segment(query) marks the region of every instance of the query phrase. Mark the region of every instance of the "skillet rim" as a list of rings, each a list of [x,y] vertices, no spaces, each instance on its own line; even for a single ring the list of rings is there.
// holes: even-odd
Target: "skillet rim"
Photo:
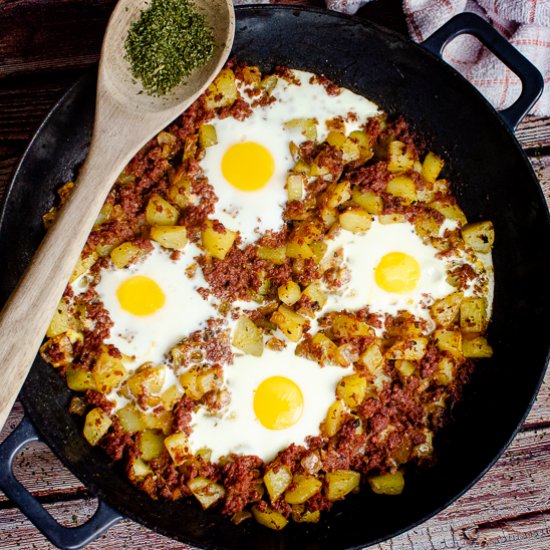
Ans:
[[[463,76],[441,58],[401,34],[358,16],[352,16],[315,7],[301,6],[256,4],[235,7],[237,17],[241,13],[285,11],[296,12],[308,12],[331,18],[337,18],[371,28],[380,36],[389,35],[437,61],[441,70],[445,70],[467,82]],[[427,515],[403,528],[372,541],[369,545],[387,540],[410,530],[431,518],[449,506],[475,485],[499,459],[520,430],[534,403],[545,375],[550,357],[549,349],[535,390],[522,417],[504,445],[499,450],[497,454],[477,476],[458,493]],[[14,171],[3,199],[0,212],[0,242],[4,240],[4,218],[17,180],[27,161],[27,157],[31,154],[34,145],[52,118],[54,118],[67,99],[92,72],[87,70],[54,104],[35,132]],[[522,169],[527,168],[536,191],[538,200],[546,206],[544,195],[533,168],[512,130],[504,121],[496,110],[474,86],[470,84],[469,88],[485,105],[499,124],[504,129],[523,161]],[[124,515],[154,531],[193,545],[196,543],[179,535],[175,535],[124,509]],[[42,438],[66,467],[82,482],[81,472],[74,473],[72,465],[67,467],[68,459],[43,436],[41,428],[36,427]],[[90,480],[82,484],[88,487],[93,484],[94,495],[111,505],[110,493],[105,493]],[[27,415],[32,419],[32,413],[27,412],[33,409],[31,397],[27,400],[24,386],[19,397],[23,404]],[[545,207],[545,223],[550,229],[550,211]],[[225,548],[227,547],[205,544],[203,548]],[[362,545],[348,548],[362,548]],[[118,510],[118,506],[112,507]]]

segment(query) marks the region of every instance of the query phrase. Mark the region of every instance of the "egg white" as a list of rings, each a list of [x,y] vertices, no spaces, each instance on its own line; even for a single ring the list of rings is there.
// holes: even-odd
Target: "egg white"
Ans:
[[[199,254],[198,248],[190,242],[182,252],[178,260],[170,259],[170,252],[163,249],[156,243],[152,243],[155,248],[143,260],[124,269],[104,269],[96,288],[98,295],[114,324],[109,338],[105,343],[112,344],[122,353],[133,358],[125,365],[129,371],[148,361],[158,364],[162,363],[165,355],[179,340],[203,326],[206,320],[217,315],[217,311],[212,303],[202,298],[196,289],[207,286],[200,269],[196,270],[192,279],[186,275],[186,268],[195,262],[193,257]],[[117,289],[127,278],[138,275],[146,276],[155,281],[163,291],[166,299],[163,307],[150,315],[140,316],[133,315],[122,308],[117,296]]]
[[[256,455],[266,462],[272,460],[278,452],[292,444],[303,444],[307,436],[320,435],[320,424],[324,419],[330,405],[334,402],[336,385],[342,377],[353,372],[353,367],[347,368],[332,366],[320,367],[317,363],[295,355],[295,346],[290,345],[280,352],[265,348],[261,358],[246,355],[236,356],[233,364],[224,366],[225,385],[231,394],[231,402],[221,417],[211,415],[203,408],[193,415],[191,426],[192,432],[189,439],[190,447],[194,453],[205,447],[212,450],[212,461],[217,461],[220,457],[232,453],[243,455]],[[295,425],[283,430],[272,430],[265,428],[255,416],[253,403],[255,390],[263,380],[273,376],[284,376],[295,382],[303,394],[304,406],[302,417]]]
[[[318,137],[322,142],[328,133],[326,121],[337,116],[345,118],[351,112],[357,115],[357,119],[346,122],[346,133],[358,129],[371,117],[379,113],[378,107],[370,101],[344,88],[338,96],[330,96],[323,86],[316,83],[310,84],[311,72],[292,71],[302,85],[298,86],[280,78],[272,93],[276,101],[266,106],[255,106],[251,115],[242,122],[233,118],[215,119],[209,122],[217,131],[217,144],[207,148],[201,164],[204,173],[214,187],[218,199],[213,216],[231,230],[239,231],[244,242],[252,242],[267,231],[278,231],[283,225],[282,215],[287,196],[285,188],[286,178],[294,163],[289,150],[290,141],[300,144],[307,139],[298,129],[285,129],[285,123],[296,118],[316,118]],[[263,146],[270,152],[275,164],[274,174],[265,186],[255,191],[242,191],[231,185],[224,177],[221,167],[223,156],[233,144],[253,141]],[[243,100],[250,102],[254,100],[242,93]]]

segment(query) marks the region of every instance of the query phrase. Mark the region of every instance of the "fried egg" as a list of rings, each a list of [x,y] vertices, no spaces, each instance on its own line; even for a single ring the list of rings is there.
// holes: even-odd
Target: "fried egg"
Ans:
[[[218,313],[212,303],[202,298],[196,289],[207,286],[200,269],[196,269],[191,279],[185,271],[194,263],[193,257],[200,253],[193,244],[188,244],[177,260],[172,260],[169,252],[165,251],[157,243],[152,243],[154,248],[143,260],[124,269],[109,268],[102,271],[96,291],[113,323],[110,336],[105,343],[114,345],[122,353],[132,358],[126,365],[130,370],[148,361],[160,364],[166,353],[183,337],[203,326],[205,321]]]
[[[254,106],[252,114],[242,121],[230,117],[209,121],[216,128],[217,144],[207,148],[201,164],[204,173],[214,188],[218,199],[213,216],[231,230],[239,231],[244,242],[252,242],[267,231],[279,231],[283,223],[282,213],[287,199],[285,187],[287,174],[294,164],[289,148],[290,140],[297,144],[307,140],[298,127],[293,129],[284,126],[288,121],[299,118],[311,118],[316,120],[318,137],[322,140],[328,133],[326,121],[337,116],[345,118],[351,112],[357,116],[345,123],[347,133],[357,129],[369,118],[379,113],[377,106],[370,101],[345,89],[338,95],[329,95],[322,85],[309,82],[313,74],[305,72],[292,71],[300,83],[299,87],[280,78],[272,93],[276,101],[266,106]],[[241,85],[242,99],[252,104],[253,99],[248,97]]]
[[[352,372],[354,367],[346,368],[331,366],[320,367],[317,363],[295,355],[293,346],[288,346],[280,352],[265,348],[261,358],[245,355],[236,356],[233,364],[224,367],[225,385],[231,395],[231,401],[221,417],[212,415],[202,408],[194,414],[191,425],[192,431],[188,442],[193,453],[205,447],[212,451],[212,460],[216,461],[222,456],[232,453],[243,455],[255,455],[266,461],[272,460],[278,452],[292,444],[303,444],[306,437],[318,435],[329,406],[334,402],[336,386],[342,377]]]
[[[375,219],[367,233],[353,233],[342,230],[332,241],[328,241],[329,249],[325,258],[329,261],[334,260],[334,254],[343,255],[343,266],[346,272],[347,282],[338,293],[331,291],[325,310],[356,310],[368,306],[372,312],[395,316],[401,311],[406,311],[419,318],[430,322],[429,307],[434,301],[443,298],[456,290],[447,280],[448,272],[456,258],[438,256],[438,250],[423,241],[414,230],[414,226],[408,222],[384,224]]]

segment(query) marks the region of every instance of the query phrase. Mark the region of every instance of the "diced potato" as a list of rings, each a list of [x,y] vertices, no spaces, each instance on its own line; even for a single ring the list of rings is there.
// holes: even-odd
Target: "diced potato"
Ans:
[[[342,159],[344,163],[349,163],[357,160],[361,158],[361,149],[360,145],[351,139],[347,138],[344,143],[341,147],[342,155]]]
[[[250,84],[257,88],[261,82],[261,72],[259,68],[254,66],[245,66],[242,72],[243,74],[243,79],[246,84]]]
[[[487,325],[487,302],[486,298],[467,297],[463,299],[460,306],[460,326],[463,333],[479,333],[484,331]]]
[[[442,214],[447,218],[458,222],[460,226],[463,226],[468,222],[464,213],[458,205],[448,200],[437,200],[430,203],[429,202],[429,206]]]
[[[282,304],[275,313],[273,313],[270,320],[279,327],[278,328],[292,341],[298,342],[302,336],[304,324],[306,323],[306,319]]]
[[[151,394],[158,394],[161,390],[165,380],[166,369],[163,365],[153,366],[149,364],[145,364],[137,369],[137,370],[133,375],[129,377],[126,383],[127,386],[134,396],[145,396],[146,399],[151,397]]]
[[[360,362],[368,369],[371,374],[375,374],[384,364],[384,357],[381,350],[379,344],[373,343],[363,353],[360,358]]]
[[[275,75],[271,75],[264,77],[261,82],[261,86],[267,94],[271,94],[271,93],[274,89],[276,86],[278,81],[278,77]]]
[[[406,360],[395,360],[395,367],[402,376],[407,377],[413,375],[416,370],[417,363],[412,361]]]
[[[207,124],[202,124],[199,129],[199,143],[201,147],[205,149],[212,146],[217,144],[218,142],[216,129],[213,125]]]
[[[78,322],[71,313],[69,303],[67,298],[62,298],[59,303],[47,331],[46,336],[50,338],[66,332],[70,330],[78,330]]]
[[[269,507],[267,507],[265,511],[260,511],[256,504],[252,508],[252,512],[254,517],[257,522],[264,526],[274,530],[281,530],[288,524],[288,520],[281,514],[277,512]]]
[[[290,174],[287,178],[286,187],[287,189],[288,201],[299,201],[302,199],[304,187],[307,181],[305,175],[301,174]]]
[[[366,148],[370,148],[372,144],[368,134],[364,131],[360,130],[356,130],[351,132],[348,137],[359,144],[362,147]]]
[[[272,248],[263,246],[259,246],[257,252],[257,256],[261,259],[267,260],[277,265],[280,265],[285,263],[287,257],[286,254],[286,246],[284,245],[280,247]]]
[[[183,391],[179,389],[177,385],[173,385],[161,394],[160,398],[164,409],[168,410],[172,410],[174,406],[178,403],[183,395]]]
[[[201,476],[191,479],[187,484],[190,490],[200,503],[203,509],[208,509],[225,496],[225,489],[221,485]]]
[[[311,242],[310,247],[313,253],[313,258],[316,264],[319,264],[322,260],[328,248],[327,243],[323,241],[316,241],[312,243]]]
[[[223,260],[231,248],[237,236],[237,233],[228,229],[218,226],[222,229],[217,231],[218,227],[214,228],[214,224],[209,220],[207,222],[207,226],[201,235],[203,245],[208,253],[209,253],[216,259]]]
[[[40,353],[44,360],[51,364],[54,368],[65,367],[71,364],[74,358],[73,344],[78,340],[82,341],[83,337],[82,333],[70,330],[47,340],[40,348]]]
[[[397,495],[401,494],[404,488],[404,477],[402,471],[396,471],[398,472],[369,477],[368,480],[369,484],[374,493],[378,494],[393,495]]]
[[[332,319],[332,324],[331,328],[334,335],[338,338],[368,336],[373,336],[374,332],[372,328],[365,323],[345,314],[335,314]]]
[[[323,307],[327,302],[327,295],[322,291],[320,286],[318,282],[314,282],[305,287],[302,293],[305,296],[310,300],[314,307],[318,305],[319,307]]]
[[[220,73],[208,88],[205,95],[205,104],[208,109],[215,109],[231,105],[238,99],[238,91],[233,71],[229,69],[223,69]]]
[[[301,504],[305,502],[320,491],[322,487],[322,481],[313,476],[298,474],[293,477],[290,487],[286,492],[284,498],[290,504]]]
[[[151,227],[151,238],[165,248],[172,249],[180,249],[184,248],[188,241],[186,228],[183,226],[166,226],[155,226]]]
[[[147,464],[140,458],[132,458],[129,464],[128,473],[130,479],[141,479],[153,473],[151,467]]]
[[[292,505],[292,517],[295,522],[302,523],[315,523],[319,522],[320,518],[320,511],[318,510],[312,511],[303,509],[303,505]]]
[[[307,259],[313,257],[313,252],[310,247],[308,243],[304,242],[291,241],[286,244],[286,256],[290,258],[296,258]]]
[[[388,171],[396,173],[403,172],[412,169],[414,164],[414,158],[407,153],[405,143],[398,141],[391,141],[388,146],[389,157],[388,162]]]
[[[148,429],[156,430],[160,430],[166,435],[170,434],[172,430],[173,415],[172,415],[171,411],[165,411],[158,413],[154,413],[144,414],[143,417],[144,427]]]
[[[319,212],[322,220],[325,226],[329,227],[333,226],[336,222],[338,218],[338,213],[336,208],[330,208],[326,206],[322,206]]]
[[[316,119],[312,118],[297,118],[287,121],[284,125],[285,128],[291,130],[298,130],[309,140],[315,141],[317,138],[317,132]]]
[[[161,455],[164,449],[164,436],[163,434],[153,430],[145,430],[140,432],[139,436],[137,440],[140,453],[142,459],[148,461]]]
[[[206,393],[219,389],[222,383],[222,377],[220,369],[218,366],[213,366],[209,368],[193,368],[181,374],[179,380],[185,394],[189,397],[195,400],[201,399]]]
[[[330,185],[327,190],[327,206],[330,208],[336,208],[351,198],[351,185],[349,181],[340,181]]]
[[[429,182],[435,182],[444,166],[444,161],[438,156],[432,152],[429,152],[425,157],[422,164],[421,175]]]
[[[103,409],[97,407],[89,411],[86,417],[83,432],[85,439],[94,447],[108,431],[113,422]]]
[[[339,215],[339,222],[341,227],[346,230],[356,233],[361,233],[366,231],[371,227],[372,221],[372,215],[362,209],[354,208],[345,211]]]
[[[146,220],[149,225],[175,225],[179,218],[179,212],[178,208],[171,204],[161,196],[153,192],[148,202],[146,209]]]
[[[167,191],[167,198],[178,207],[182,209],[188,206],[191,201],[191,182],[186,175],[182,175],[181,177],[177,178]]]
[[[78,278],[85,273],[94,265],[98,258],[98,254],[96,252],[92,252],[85,257],[80,256],[78,261],[69,280],[70,283],[74,282]]]
[[[439,361],[437,371],[435,375],[436,380],[439,385],[444,386],[449,385],[453,381],[454,377],[455,365],[453,360],[447,357],[444,357]]]
[[[92,369],[92,373],[97,390],[105,394],[109,393],[123,382],[128,374],[121,358],[116,358],[112,356],[106,351],[102,351],[95,363]]]
[[[434,216],[426,213],[422,213],[416,217],[416,219],[414,223],[416,232],[421,238],[425,239],[432,238],[436,238],[439,236],[440,228],[440,223],[436,220]]]
[[[344,133],[339,131],[330,131],[327,136],[325,141],[330,145],[338,149],[341,149],[346,140],[346,137]]]
[[[135,405],[129,403],[117,411],[116,413],[124,431],[128,433],[134,433],[139,431],[143,431],[146,427],[144,421],[144,416],[142,412],[137,409]]]
[[[297,302],[300,298],[302,293],[299,285],[293,281],[289,280],[278,288],[278,295],[280,300],[286,305],[290,306]]]
[[[352,200],[357,204],[367,211],[368,213],[378,215],[383,211],[383,201],[381,196],[376,194],[372,191],[361,191],[358,189],[354,189],[352,193]]]
[[[493,247],[495,236],[494,228],[491,221],[481,221],[483,222],[472,223],[468,224],[462,228],[462,236],[467,246],[480,253],[489,253]]]
[[[312,167],[300,158],[295,164],[293,168],[293,172],[299,174],[311,175]]]
[[[251,319],[245,316],[241,316],[238,321],[235,329],[232,344],[234,346],[247,354],[258,357],[262,355],[264,346],[263,339],[263,333],[261,329],[255,325]]]
[[[467,335],[462,342],[462,349],[463,353],[466,358],[489,358],[494,354],[491,346],[483,336],[473,335]]]
[[[460,310],[460,305],[463,298],[463,292],[455,292],[435,302],[430,309],[432,317],[438,326],[445,328],[447,328],[453,324],[457,318]]]
[[[182,465],[191,453],[187,437],[184,433],[177,432],[170,435],[164,439],[164,445],[175,465],[178,466]]]
[[[318,362],[319,364],[323,365],[326,363],[338,364],[342,366],[348,366],[349,362],[341,355],[338,346],[333,342],[324,334],[319,332],[312,338],[311,343],[315,347],[313,353],[310,347],[304,343],[299,344],[296,350],[296,355],[302,356]]]
[[[386,192],[401,199],[404,204],[410,204],[417,200],[417,192],[416,187],[412,179],[406,176],[396,176],[389,181],[386,188]]]
[[[454,358],[461,359],[463,355],[462,348],[462,336],[461,332],[457,330],[438,329],[434,331],[434,336],[437,348],[443,351],[448,351]]]
[[[410,340],[399,340],[386,351],[386,357],[390,359],[396,359],[414,361],[418,361],[422,359],[426,352],[428,341],[428,339],[423,337],[418,337]]]
[[[327,437],[332,437],[339,431],[343,424],[345,419],[345,408],[342,400],[338,399],[329,408],[324,421],[321,425],[321,432]]]
[[[110,254],[111,259],[117,268],[121,269],[124,268],[146,254],[145,250],[130,242],[125,242],[112,250]]]
[[[327,488],[325,494],[329,501],[334,501],[343,499],[347,494],[356,489],[359,485],[361,476],[358,472],[350,470],[337,470],[332,472],[328,472],[326,475]]]
[[[279,466],[268,470],[264,476],[263,480],[269,495],[272,502],[278,499],[286,490],[289,486],[292,480],[292,475],[289,469],[285,466]]]
[[[80,391],[95,390],[96,386],[94,378],[91,371],[83,367],[70,364],[67,366],[66,373],[66,381],[69,388],[74,391]]]
[[[364,400],[367,394],[367,381],[364,375],[360,373],[356,373],[343,377],[338,384],[336,390],[336,396],[343,401],[345,405],[351,409],[356,409]]]

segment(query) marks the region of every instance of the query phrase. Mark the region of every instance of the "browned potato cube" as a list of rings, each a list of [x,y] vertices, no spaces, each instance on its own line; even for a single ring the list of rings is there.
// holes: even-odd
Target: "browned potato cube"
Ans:
[[[172,249],[183,249],[187,243],[187,231],[185,226],[175,226],[155,226],[151,227],[151,238],[165,248]]]
[[[336,396],[344,402],[346,406],[352,409],[356,409],[364,400],[367,394],[367,381],[364,375],[360,373],[356,373],[343,377],[338,384],[336,390]]]
[[[391,141],[388,146],[389,159],[388,160],[388,171],[397,173],[406,171],[412,169],[414,164],[414,159],[406,150],[406,144],[399,141]]]
[[[176,467],[182,465],[191,453],[189,446],[187,436],[183,433],[177,432],[170,435],[164,439],[164,445]]]
[[[238,99],[238,91],[235,78],[235,75],[231,69],[223,69],[208,88],[205,94],[205,104],[208,109],[215,109],[231,105]]]
[[[121,269],[124,268],[146,254],[145,250],[130,242],[125,242],[113,249],[110,254],[111,259],[117,268]]]
[[[485,338],[483,336],[475,335],[468,335],[463,339],[462,348],[465,358],[488,358],[492,356],[493,352],[492,348]]]
[[[301,504],[305,502],[310,498],[321,490],[322,486],[322,481],[313,476],[298,474],[293,476],[293,478],[289,489],[285,492],[285,500],[290,504]]]
[[[327,437],[332,437],[339,431],[343,424],[345,419],[345,408],[342,400],[338,399],[329,408],[324,421],[321,426],[322,433]]]
[[[460,326],[463,333],[479,333],[485,331],[487,324],[487,300],[483,298],[468,297],[463,299],[460,306]]]
[[[273,248],[262,246],[258,246],[257,254],[260,259],[268,260],[277,265],[284,264],[287,258],[286,253],[286,246],[284,245],[280,247]]]
[[[302,293],[299,285],[293,281],[289,280],[278,288],[278,295],[280,300],[286,305],[290,306],[297,302],[300,298]]]
[[[429,182],[435,182],[444,166],[444,161],[438,156],[432,152],[429,152],[424,159],[422,164],[421,173],[424,178]]]
[[[225,489],[221,485],[206,478],[198,476],[188,481],[187,485],[193,494],[200,503],[203,509],[208,509],[225,496]]]
[[[268,470],[264,476],[263,480],[272,502],[278,499],[286,490],[289,486],[292,480],[292,475],[289,469],[285,466],[279,466]]]
[[[164,449],[164,436],[163,434],[153,430],[144,430],[139,433],[137,440],[140,453],[142,460],[148,461],[158,457],[161,455]]]
[[[270,320],[279,327],[279,328],[291,341],[298,342],[302,336],[304,324],[306,323],[306,319],[282,304],[275,313],[273,313]]]
[[[94,379],[97,390],[103,393],[109,393],[123,382],[128,374],[122,359],[111,356],[107,351],[102,351],[95,363],[92,370],[92,374]]]
[[[457,318],[460,310],[460,305],[463,298],[463,292],[455,292],[435,302],[430,309],[432,317],[438,326],[445,328],[447,328],[453,324]]]
[[[177,223],[179,216],[179,210],[167,201],[157,193],[153,193],[148,202],[146,209],[146,220],[149,225],[174,225]]]
[[[462,236],[467,246],[468,246],[477,252],[486,254],[490,252],[494,244],[495,234],[493,225],[491,221],[481,221],[483,222],[472,223],[468,224],[462,228]]]
[[[280,530],[284,528],[288,523],[288,521],[283,515],[269,507],[265,507],[267,508],[261,512],[257,505],[253,505],[251,509],[254,517],[257,522],[264,526],[274,530]]]
[[[286,187],[287,189],[288,201],[299,201],[302,199],[304,187],[307,182],[306,176],[303,174],[290,174],[287,178]]]
[[[434,334],[436,345],[440,350],[449,352],[454,357],[460,360],[463,356],[462,347],[462,336],[461,332],[457,330],[437,329]]]
[[[371,488],[376,494],[397,495],[402,493],[404,486],[404,477],[402,471],[396,471],[398,472],[369,477],[368,481]]]
[[[257,327],[251,319],[245,316],[241,316],[235,327],[232,343],[234,346],[247,354],[259,357],[262,355],[264,346],[263,341],[263,333],[261,329]]]
[[[207,222],[207,226],[201,235],[203,245],[208,253],[209,253],[216,259],[223,260],[231,248],[238,234],[219,225],[215,226],[209,219]]]
[[[86,417],[83,432],[85,439],[93,446],[97,445],[97,444],[108,431],[112,423],[111,419],[103,409],[97,407],[89,411]]]
[[[332,472],[327,472],[325,479],[327,484],[326,497],[331,501],[341,500],[349,493],[354,490],[359,486],[361,476],[358,472],[350,470],[337,470]]]
[[[366,210],[368,213],[377,215],[381,213],[383,209],[383,201],[381,196],[376,194],[372,191],[361,191],[358,189],[354,189],[352,193],[352,200],[357,204]]]
[[[361,233],[370,229],[372,222],[372,215],[360,208],[350,208],[339,215],[339,220],[340,226],[344,229],[354,233]]]
[[[216,129],[213,125],[207,124],[202,124],[199,129],[199,142],[202,148],[207,148],[217,144],[218,142]]]
[[[396,176],[389,181],[386,188],[386,192],[401,199],[404,204],[410,204],[417,200],[417,192],[416,187],[412,179],[406,176]]]

